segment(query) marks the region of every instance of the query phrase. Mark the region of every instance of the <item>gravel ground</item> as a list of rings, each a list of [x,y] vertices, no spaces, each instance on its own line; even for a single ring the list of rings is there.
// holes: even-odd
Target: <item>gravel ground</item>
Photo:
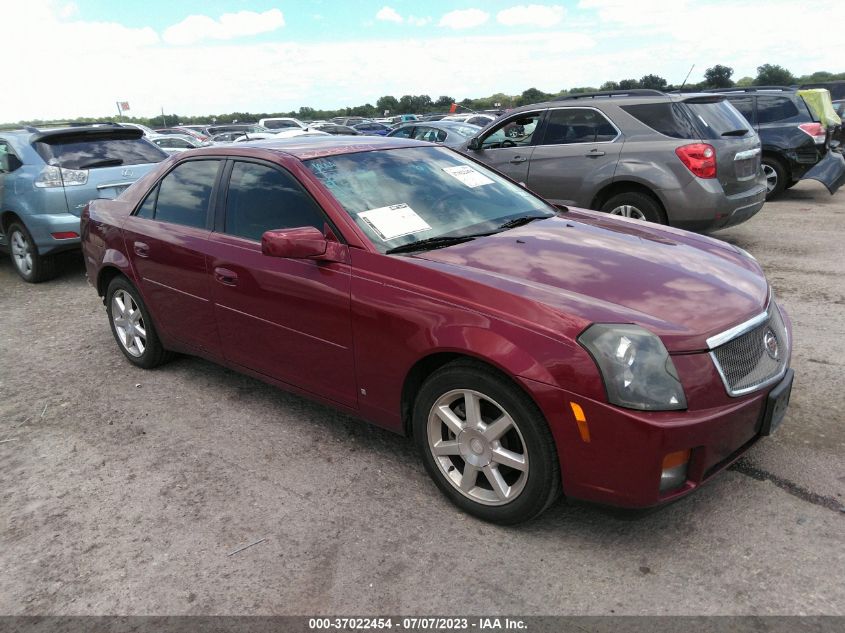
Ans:
[[[845,192],[832,197],[817,183],[801,183],[750,221],[717,235],[752,252],[760,261],[794,321],[796,383],[788,416],[776,435],[756,445],[742,462],[681,502],[650,513],[622,513],[580,504],[559,503],[534,523],[514,528],[493,527],[458,512],[428,479],[409,441],[202,360],[184,357],[156,371],[138,370],[125,361],[112,339],[101,302],[85,280],[81,257],[68,257],[60,279],[33,287],[17,279],[6,257],[0,267],[0,614],[494,614],[845,614],[845,400],[845,246]]]

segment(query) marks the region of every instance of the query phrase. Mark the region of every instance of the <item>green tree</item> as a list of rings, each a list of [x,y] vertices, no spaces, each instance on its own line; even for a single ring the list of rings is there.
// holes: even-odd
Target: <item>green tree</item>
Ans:
[[[734,72],[733,68],[718,64],[706,69],[704,73],[706,87],[713,88],[724,88],[733,86],[733,81],[730,79]]]
[[[790,71],[778,65],[765,64],[757,67],[758,74],[754,81],[754,85],[789,85],[795,83],[796,80]]]
[[[599,88],[600,91],[614,91],[619,89],[619,83],[615,81],[605,81]]]
[[[635,79],[624,79],[618,82],[618,90],[629,90],[639,88],[640,86],[639,82]]]
[[[746,76],[737,80],[735,85],[738,87],[749,87],[754,85],[754,80],[752,77]]]
[[[668,83],[666,79],[654,74],[649,74],[642,77],[639,81],[639,87],[642,88],[657,90],[664,90]]]
[[[452,97],[444,95],[440,95],[437,99],[433,104],[434,107],[440,109],[448,109],[451,105],[457,101]]]
[[[525,105],[544,101],[548,99],[550,95],[533,87],[524,91],[517,100],[517,105]]]
[[[392,114],[398,114],[399,102],[394,96],[381,96],[376,102],[376,108],[379,112],[381,114],[388,110]]]

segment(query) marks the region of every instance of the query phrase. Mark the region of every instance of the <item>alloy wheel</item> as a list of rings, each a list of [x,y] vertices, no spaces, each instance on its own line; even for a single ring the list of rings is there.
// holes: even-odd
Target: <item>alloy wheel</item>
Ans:
[[[131,295],[124,290],[119,290],[112,296],[112,318],[117,338],[127,353],[135,357],[142,357],[147,345],[147,338],[146,327],[140,307]]]
[[[11,234],[11,240],[12,259],[21,274],[27,277],[32,274],[33,266],[33,248],[28,238],[21,231],[17,230]]]
[[[776,171],[772,166],[767,164],[763,164],[762,166],[764,174],[766,178],[767,193],[771,193],[778,185],[778,175]]]
[[[634,219],[643,220],[647,219],[644,213],[638,208],[632,205],[626,205],[628,204],[618,206],[611,210],[610,214]]]
[[[526,444],[516,422],[508,412],[493,399],[477,391],[463,389],[450,391],[440,397],[430,409],[427,425],[428,447],[445,479],[464,496],[478,503],[493,506],[503,505],[516,499],[524,489],[529,473],[529,462]]]

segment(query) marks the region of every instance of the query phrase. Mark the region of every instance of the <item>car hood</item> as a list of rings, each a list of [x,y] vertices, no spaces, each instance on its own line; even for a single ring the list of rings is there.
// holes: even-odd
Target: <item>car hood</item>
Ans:
[[[757,262],[725,242],[667,227],[659,227],[578,209],[507,231],[442,249],[419,253],[412,256],[422,265],[449,269],[460,268],[460,276],[545,305],[565,315],[568,321],[582,328],[593,322],[635,323],[659,335],[670,352],[706,350],[706,339],[763,312],[768,299],[768,284]]]

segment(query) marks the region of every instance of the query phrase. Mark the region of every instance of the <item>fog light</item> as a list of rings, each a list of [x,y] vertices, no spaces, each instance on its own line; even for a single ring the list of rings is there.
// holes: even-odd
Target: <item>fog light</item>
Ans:
[[[660,484],[660,492],[665,492],[674,490],[683,486],[686,481],[688,467],[691,451],[688,449],[667,454],[663,460],[662,470]]]
[[[57,240],[62,239],[70,239],[77,238],[80,236],[75,232],[67,231],[69,232],[57,232],[51,233],[52,237]]]

